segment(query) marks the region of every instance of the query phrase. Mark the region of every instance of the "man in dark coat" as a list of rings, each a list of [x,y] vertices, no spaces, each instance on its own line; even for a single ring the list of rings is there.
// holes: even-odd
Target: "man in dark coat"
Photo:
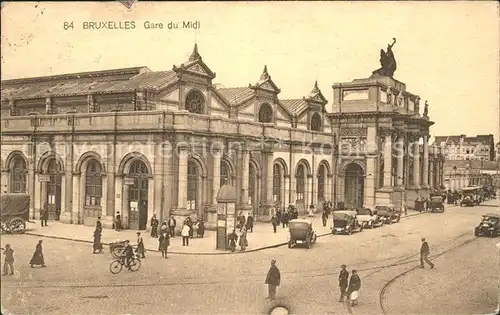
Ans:
[[[249,231],[253,233],[254,219],[252,213],[249,213],[246,224],[246,228],[248,232]]]
[[[6,246],[4,252],[5,258],[4,262],[3,275],[13,275],[14,273],[14,268],[13,264],[14,262],[14,258],[13,254],[14,252],[11,247],[10,244],[6,244]],[[10,273],[9,271],[10,268]]]
[[[272,260],[271,262],[271,266],[268,272],[265,282],[268,286],[268,288],[269,296],[265,299],[274,300],[276,296],[276,289],[280,284],[280,272],[278,268],[276,266],[276,260]]]
[[[230,248],[233,253],[235,250],[238,238],[238,235],[236,233],[234,228],[232,232],[228,236],[229,249]]]
[[[428,243],[427,243],[425,238],[423,238],[421,239],[422,243],[420,251],[420,258],[421,268],[424,268],[424,261],[428,264],[432,270],[434,268],[434,264],[428,259],[428,256],[430,252]]]
[[[172,215],[169,220],[167,225],[169,230],[170,236],[171,237],[175,238],[175,234],[176,220],[173,215]]]
[[[117,214],[115,218],[115,230],[117,231],[121,231],[122,227],[122,225],[121,216],[119,212],[117,212]]]
[[[156,217],[156,214],[153,214],[153,215],[150,222],[151,228],[151,232],[150,236],[155,238],[158,237],[158,231],[159,221]]]
[[[97,230],[101,232],[102,232],[102,224],[100,220],[101,220],[101,219],[100,215],[97,219],[96,224],[96,232]]]
[[[339,281],[340,295],[339,302],[343,302],[346,291],[348,284],[349,273],[346,269],[346,265],[341,265],[341,269],[338,280]]]
[[[327,212],[326,210],[323,210],[322,215],[322,221],[323,227],[326,227],[328,217]]]
[[[272,223],[274,233],[278,232],[277,231],[276,228],[279,224],[278,218],[275,216],[274,215],[271,219],[271,225]]]
[[[97,222],[95,231],[94,232],[93,250],[93,254],[100,253],[102,250],[101,235],[102,229],[102,225],[100,225],[100,220],[99,222],[100,217],[99,217]]]

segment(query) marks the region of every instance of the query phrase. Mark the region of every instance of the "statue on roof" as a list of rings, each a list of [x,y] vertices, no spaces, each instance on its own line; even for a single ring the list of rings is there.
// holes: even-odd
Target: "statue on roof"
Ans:
[[[381,49],[380,54],[380,58],[381,68],[377,70],[373,71],[374,76],[376,74],[383,76],[391,77],[395,74],[394,73],[397,68],[397,64],[393,53],[392,48],[396,42],[396,38],[393,38],[393,42],[392,44],[388,44],[387,51],[386,53],[383,49]]]
[[[428,116],[428,103],[426,99],[424,107],[423,116],[426,117]]]

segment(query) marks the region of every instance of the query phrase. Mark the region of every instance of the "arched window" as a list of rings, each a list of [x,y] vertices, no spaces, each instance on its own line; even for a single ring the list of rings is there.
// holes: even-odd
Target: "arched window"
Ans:
[[[99,162],[95,159],[91,159],[88,163],[86,170],[85,183],[85,206],[101,206],[102,192],[102,181],[101,166]]]
[[[62,168],[60,162],[55,159],[51,159],[48,165],[47,172],[49,176],[49,182],[47,182],[47,201],[49,205],[55,205],[57,206],[60,201],[62,174]]]
[[[318,196],[318,201],[325,200],[325,189],[326,173],[326,169],[325,165],[321,164],[319,169],[318,176],[318,193],[317,198]]]
[[[314,131],[321,131],[322,127],[322,125],[321,116],[317,113],[315,113],[312,115],[310,129]]]
[[[25,160],[20,156],[16,156],[13,161],[12,165],[11,184],[11,192],[16,193],[25,193],[26,189],[27,169]]]
[[[305,169],[303,164],[301,164],[297,167],[296,176],[296,188],[297,200],[304,200],[305,186]]]
[[[269,104],[265,103],[261,105],[259,112],[259,122],[264,123],[268,123],[272,122],[273,114],[273,112],[272,108]]]
[[[273,200],[281,202],[281,168],[279,164],[274,164],[273,169]]]
[[[228,164],[224,161],[221,161],[220,168],[220,186],[221,186],[227,183],[227,184],[231,184],[231,176]]]
[[[185,100],[185,109],[192,113],[202,114],[204,113],[205,103],[204,97],[201,92],[194,90],[192,90],[188,92],[188,93]]]
[[[134,178],[134,184],[130,186],[129,193],[129,201],[148,201],[148,170],[146,165],[142,160],[137,159],[132,162],[130,167],[129,174],[130,177]]]
[[[187,209],[190,210],[195,210],[196,208],[198,188],[198,170],[197,166],[194,161],[189,161],[188,163],[187,186]]]

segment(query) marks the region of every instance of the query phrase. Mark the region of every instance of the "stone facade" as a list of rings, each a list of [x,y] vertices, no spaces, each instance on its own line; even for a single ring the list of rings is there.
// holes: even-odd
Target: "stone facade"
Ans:
[[[367,143],[406,141],[428,136],[429,119],[418,116],[418,110],[407,110],[407,104],[414,96],[406,92],[403,84],[388,78],[355,81],[348,87],[368,90],[369,99],[344,101],[339,97],[348,90],[334,86],[334,112],[326,112],[327,101],[315,82],[310,93],[300,99],[279,99],[280,90],[272,80],[266,66],[257,82],[246,87],[224,88],[211,83],[216,75],[204,62],[196,46],[188,61],[168,71],[153,71],[143,67],[2,81],[2,145],[1,160],[2,192],[27,192],[32,195],[31,216],[37,218],[42,207],[48,207],[51,218],[74,224],[94,225],[97,216],[102,216],[104,226],[110,228],[116,214],[121,213],[125,228],[142,230],[149,226],[149,220],[154,213],[162,220],[172,215],[181,220],[188,216],[204,218],[209,228],[216,224],[216,196],[221,185],[227,183],[234,186],[238,196],[237,211],[252,212],[258,220],[269,220],[276,208],[294,204],[304,214],[308,206],[327,200],[335,203],[357,195],[360,202],[351,206],[372,206],[376,203],[403,200],[406,191],[411,190],[419,193],[441,183],[441,161],[437,150],[430,155],[426,143],[419,149],[425,157],[414,165],[414,173],[432,174],[410,184],[396,176],[405,174],[401,167],[393,169],[393,165],[406,165],[384,156],[388,151],[372,148],[361,156],[345,158],[340,156],[342,143],[364,151]],[[385,104],[379,97],[387,90],[395,105]],[[365,184],[353,177],[361,171]],[[347,98],[360,97],[354,93]]]

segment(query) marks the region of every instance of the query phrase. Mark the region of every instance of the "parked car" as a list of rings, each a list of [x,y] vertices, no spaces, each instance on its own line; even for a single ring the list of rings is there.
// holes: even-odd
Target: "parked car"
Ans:
[[[469,196],[465,196],[460,202],[460,206],[462,207],[467,206],[475,206],[477,203]]]
[[[341,210],[343,211],[333,211],[333,219],[332,234],[346,234],[351,235],[355,230],[360,232],[363,230],[363,226],[359,222],[357,218],[357,212],[355,211]]]
[[[357,216],[358,220],[363,227],[365,228],[369,228],[371,229],[376,226],[382,226],[385,222],[380,218],[376,212],[368,208],[360,208],[356,210],[357,212]]]
[[[302,219],[294,219],[289,222],[289,226],[290,238],[288,244],[289,248],[295,247],[298,243],[305,244],[306,247],[309,248],[316,242],[317,236],[315,232],[312,227],[312,222],[308,220]]]
[[[430,208],[431,212],[439,211],[440,212],[444,212],[444,201],[442,196],[432,196],[430,200]]]
[[[396,223],[400,221],[401,213],[402,212],[396,211],[394,204],[381,204],[375,206],[375,212],[376,210],[378,216],[385,222],[383,223],[389,224]]]
[[[500,233],[500,214],[492,213],[487,214],[483,215],[482,220],[479,225],[475,227],[474,234],[476,236],[486,236],[495,237],[499,235]]]

